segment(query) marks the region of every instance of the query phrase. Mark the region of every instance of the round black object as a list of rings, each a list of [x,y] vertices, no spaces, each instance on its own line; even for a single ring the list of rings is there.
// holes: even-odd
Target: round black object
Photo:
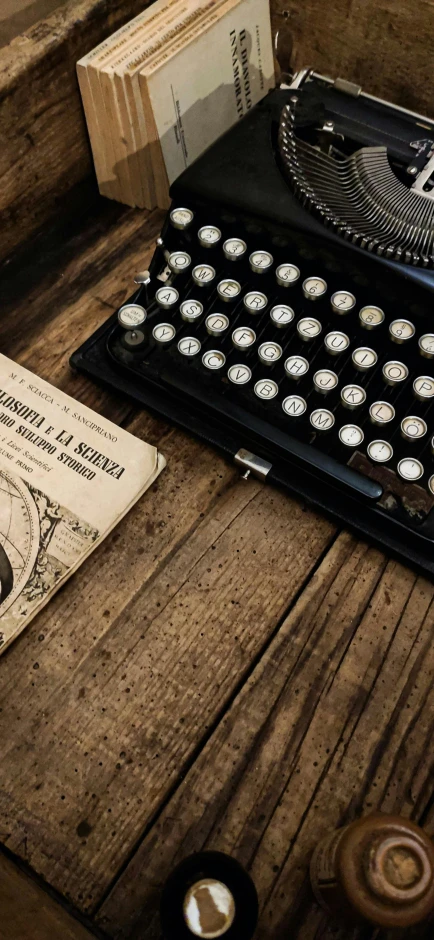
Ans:
[[[258,921],[258,899],[254,883],[242,866],[234,858],[222,853],[209,851],[192,855],[187,858],[176,867],[167,880],[163,890],[160,907],[161,926],[165,940],[191,940],[198,937],[219,937],[223,940],[250,940],[253,936]],[[187,899],[195,885],[205,884],[209,881],[216,882],[232,896],[234,908],[228,918],[228,927],[221,932],[196,931],[187,924],[184,909]]]

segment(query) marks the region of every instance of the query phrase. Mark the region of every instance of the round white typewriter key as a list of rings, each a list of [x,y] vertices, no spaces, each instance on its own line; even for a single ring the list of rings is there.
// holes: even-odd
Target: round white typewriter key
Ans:
[[[194,214],[191,210],[182,207],[173,209],[170,213],[170,220],[172,225],[177,229],[181,230],[185,230],[190,225],[194,218]]]
[[[420,461],[412,458],[407,457],[400,460],[397,466],[398,474],[406,481],[414,482],[420,479],[424,473],[424,467]]]
[[[276,278],[279,285],[284,287],[294,285],[300,277],[300,271],[298,267],[292,264],[284,263],[278,266],[276,270]]]
[[[261,361],[266,364],[273,364],[281,358],[282,354],[282,347],[278,344],[274,342],[263,342],[258,349],[258,355]]]
[[[203,286],[207,285],[211,283],[215,277],[216,272],[214,268],[210,265],[206,264],[199,264],[194,267],[192,271],[192,275],[193,279],[198,286]]]
[[[404,320],[393,320],[389,327],[389,334],[391,339],[395,342],[399,344],[407,341],[413,337],[415,333],[415,327],[410,321]]]
[[[414,380],[413,385],[414,394],[418,399],[423,401],[431,399],[434,395],[434,379],[429,376],[419,376]]]
[[[420,337],[418,342],[419,348],[421,355],[427,358],[434,358],[434,334],[425,334]]]
[[[158,288],[155,294],[155,298],[160,306],[164,309],[169,309],[173,307],[178,301],[179,297],[179,293],[175,288],[171,287],[162,287]]]
[[[322,332],[322,325],[317,319],[311,318],[303,318],[297,322],[297,332],[300,338],[304,341],[309,341],[316,338]]]
[[[220,281],[217,287],[217,292],[220,298],[225,301],[228,302],[232,301],[238,297],[241,291],[241,285],[237,281],[230,279],[225,279]]]
[[[276,305],[271,309],[270,313],[270,317],[274,325],[278,328],[283,328],[287,326],[294,318],[294,313],[293,309],[288,306],[284,305]]]
[[[405,380],[408,376],[409,372],[408,367],[404,364],[398,361],[390,361],[385,363],[382,369],[382,375],[385,382],[390,386],[394,386]]]
[[[282,408],[287,415],[293,417],[299,417],[306,412],[307,406],[305,399],[297,395],[292,395],[285,398],[282,403]]]
[[[364,434],[361,428],[356,425],[348,424],[340,428],[339,433],[339,439],[345,446],[354,447],[358,446],[364,441]]]
[[[316,390],[322,394],[326,394],[338,386],[338,377],[333,371],[326,369],[321,369],[314,374],[313,378],[313,382]]]
[[[315,300],[324,296],[327,290],[327,286],[326,282],[323,278],[315,277],[310,277],[305,279],[302,286],[304,296],[308,299]]]
[[[244,296],[243,301],[245,308],[251,313],[255,314],[259,313],[267,306],[268,300],[265,294],[258,292],[249,292]]]
[[[237,327],[232,334],[232,340],[233,344],[236,348],[243,349],[248,348],[256,342],[256,334],[250,327]]]
[[[309,362],[304,357],[298,356],[290,356],[285,362],[285,371],[288,377],[295,380],[302,378],[308,371],[309,367]]]
[[[315,409],[310,416],[310,422],[315,429],[319,431],[328,431],[334,426],[335,420],[334,416],[328,409]]]
[[[368,330],[374,329],[382,324],[385,319],[385,314],[381,308],[374,306],[364,306],[359,313],[359,319],[361,326]]]
[[[273,263],[273,257],[269,252],[265,251],[255,251],[250,255],[249,260],[250,266],[252,270],[256,273],[263,273],[269,270]]]
[[[225,355],[221,351],[215,350],[210,350],[205,352],[202,358],[202,362],[205,367],[211,370],[219,370],[225,365],[226,359]]]
[[[202,316],[203,312],[203,305],[199,301],[193,300],[186,300],[181,303],[180,307],[180,311],[182,319],[186,322],[194,322]]]
[[[339,355],[349,347],[350,341],[347,335],[338,331],[332,331],[325,336],[324,343],[327,352],[331,355]]]
[[[359,347],[352,352],[352,363],[357,370],[362,372],[367,371],[377,363],[378,357],[376,352],[368,347]]]
[[[177,348],[179,352],[183,355],[187,357],[192,357],[196,355],[200,352],[201,347],[201,343],[197,338],[193,337],[184,337],[179,340]]]
[[[120,308],[118,312],[118,323],[124,328],[128,330],[133,330],[138,327],[139,327],[145,322],[147,315],[145,308],[137,304],[127,304]]]
[[[374,440],[369,443],[367,449],[368,456],[375,462],[382,463],[389,461],[393,456],[393,449],[389,442],[381,440]]]
[[[352,293],[345,291],[337,291],[332,296],[330,301],[333,311],[338,314],[346,314],[352,310],[356,303],[356,299]]]
[[[245,365],[241,364],[236,364],[231,366],[228,370],[227,374],[230,381],[234,384],[243,385],[247,383],[251,380],[252,373],[249,367]]]
[[[427,425],[424,420],[416,416],[406,416],[401,422],[401,433],[404,438],[408,440],[415,440],[424,437],[427,432]]]
[[[175,337],[176,331],[174,326],[170,323],[159,323],[154,327],[152,331],[152,335],[156,342],[163,344],[170,342]]]
[[[366,401],[366,393],[364,389],[356,385],[346,385],[341,392],[341,401],[344,407],[351,409],[357,408]]]
[[[247,246],[244,240],[237,238],[229,238],[224,242],[223,247],[223,251],[227,259],[231,260],[235,260],[243,256],[247,250]]]
[[[268,400],[274,398],[278,393],[278,387],[277,383],[272,380],[266,379],[261,379],[256,382],[254,387],[254,391],[257,396],[262,399]]]
[[[433,475],[429,478],[428,483],[428,487],[432,495],[434,495],[434,475]]]
[[[216,313],[208,316],[205,321],[205,325],[208,333],[213,336],[220,336],[229,326],[229,318],[223,314]]]
[[[204,247],[211,247],[217,245],[221,238],[221,232],[219,228],[212,226],[204,226],[199,229],[198,233],[198,237],[200,244]]]
[[[379,425],[383,425],[392,421],[395,416],[395,409],[390,403],[383,401],[377,401],[372,404],[369,409],[370,418],[373,423]]]
[[[171,270],[175,273],[181,273],[186,270],[187,270],[191,263],[191,258],[189,254],[185,252],[176,251],[170,254],[167,262]]]

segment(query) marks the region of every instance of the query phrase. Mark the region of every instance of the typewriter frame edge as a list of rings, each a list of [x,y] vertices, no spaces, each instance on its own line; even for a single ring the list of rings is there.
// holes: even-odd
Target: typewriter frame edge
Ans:
[[[317,72],[311,66],[297,70],[291,77],[290,83],[281,83],[278,87],[282,89],[288,90],[300,88],[310,78],[315,79],[326,84],[337,88],[340,93],[345,94],[351,97],[361,97],[377,104],[390,108],[415,119],[417,122],[421,121],[433,124],[434,120],[425,115],[420,114],[402,106],[364,91],[362,87],[345,79],[340,78],[339,76],[335,79]],[[343,83],[347,86],[357,89],[357,94],[351,92],[341,84],[336,83]]]

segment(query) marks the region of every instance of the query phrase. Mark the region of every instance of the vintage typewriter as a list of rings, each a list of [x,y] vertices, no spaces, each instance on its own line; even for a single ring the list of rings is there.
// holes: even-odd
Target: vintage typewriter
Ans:
[[[432,574],[434,570],[434,122],[365,94],[355,85],[306,70],[269,95],[179,178],[171,188],[172,202],[149,271],[137,276],[135,294],[72,356],[72,365],[118,389],[229,453],[245,472],[284,486]]]

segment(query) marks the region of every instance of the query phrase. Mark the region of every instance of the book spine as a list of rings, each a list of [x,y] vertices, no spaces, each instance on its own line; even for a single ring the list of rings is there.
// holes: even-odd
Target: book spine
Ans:
[[[119,110],[121,128],[127,144],[128,159],[134,202],[135,207],[151,209],[157,205],[156,200],[155,187],[149,151],[146,126],[143,127],[141,136],[138,126],[138,121],[136,109],[134,104],[134,113],[132,113],[126,88],[122,77],[115,73],[113,77],[114,81],[117,106]],[[144,142],[140,142],[140,136]]]
[[[144,24],[149,28],[156,19],[165,14],[168,4],[163,0],[156,0],[143,11],[134,18],[128,22],[97,46],[79,60],[79,63],[85,67],[96,59],[101,57],[101,61],[107,56],[111,55],[121,48],[139,33],[142,29]],[[178,0],[171,0],[172,3]]]
[[[92,95],[87,68],[79,62],[77,65],[77,74],[90,142],[96,176],[100,193],[104,196],[110,197],[110,188],[107,183],[107,173],[104,149],[95,104]]]
[[[127,143],[121,128],[117,104],[114,92],[113,76],[110,70],[99,70],[99,80],[102,97],[104,104],[105,137],[109,136],[111,141],[111,151],[113,162],[109,167],[110,176],[118,181],[121,201],[131,207],[135,206],[128,163]],[[109,161],[109,152],[106,157]]]
[[[98,70],[110,61],[145,29],[148,31],[153,28],[153,24],[166,15],[167,6],[176,5],[181,0],[170,0],[169,4],[164,0],[157,0],[155,2],[101,43],[77,62],[77,73],[88,129],[95,169],[100,193],[109,198],[122,200],[121,191],[116,172],[116,161],[111,137],[105,126],[104,98],[99,79],[92,70]]]

